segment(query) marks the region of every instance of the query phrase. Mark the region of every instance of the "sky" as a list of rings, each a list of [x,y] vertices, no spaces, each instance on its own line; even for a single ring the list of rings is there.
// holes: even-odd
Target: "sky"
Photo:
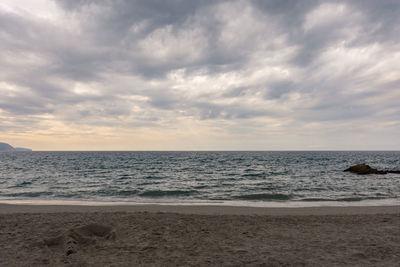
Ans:
[[[309,0],[295,1],[266,0],[242,1],[201,1],[171,0],[167,1],[95,0],[1,0],[0,5],[0,141],[37,150],[400,150],[400,2],[396,0],[313,1]]]

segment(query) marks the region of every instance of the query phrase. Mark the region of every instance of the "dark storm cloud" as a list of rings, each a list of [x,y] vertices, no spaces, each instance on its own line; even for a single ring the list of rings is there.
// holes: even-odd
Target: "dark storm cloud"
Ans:
[[[100,46],[104,46],[111,49],[107,52],[112,58],[105,58],[100,63],[105,64],[110,68],[128,72],[132,72],[149,77],[161,77],[172,69],[185,68],[189,70],[201,68],[210,68],[214,71],[241,67],[241,61],[246,61],[246,50],[252,50],[251,43],[245,42],[243,46],[239,47],[233,51],[223,43],[219,42],[223,30],[224,22],[219,19],[222,11],[214,8],[220,4],[226,4],[230,2],[218,1],[122,1],[115,2],[103,1],[84,1],[80,2],[60,1],[60,4],[85,22],[82,26],[86,37]],[[160,37],[168,47],[168,37],[184,44],[185,38],[192,38],[201,35],[201,43],[197,42],[187,44],[183,49],[188,51],[180,54],[180,47],[169,47],[177,50],[177,55],[168,57],[166,61],[150,57],[141,53],[138,43],[152,37],[152,34]],[[204,46],[205,48],[199,57],[193,60],[188,59],[191,48],[195,51],[196,46]],[[193,36],[183,36],[188,32],[198,29],[202,30]],[[156,47],[154,53],[158,52],[163,47]],[[66,55],[71,60],[75,59],[73,55]],[[91,65],[87,69],[97,71]],[[124,61],[122,66],[118,66],[119,61]],[[79,61],[82,55],[76,55]],[[72,62],[66,66],[75,66]]]
[[[373,119],[385,114],[392,121],[399,121],[399,107],[395,101],[399,87],[399,74],[392,70],[399,66],[400,4],[396,1],[204,1],[91,1],[87,0],[75,1],[60,0],[55,2],[59,12],[53,20],[40,17],[28,12],[0,10],[0,94],[0,110],[14,116],[51,114],[63,122],[93,125],[157,125],[157,121],[173,119],[175,115],[202,120],[247,120],[265,118],[280,120],[283,116],[306,122],[319,121]]]
[[[62,0],[57,2],[68,11],[83,15],[88,20],[84,27],[89,30],[93,30],[93,37],[104,42],[117,43],[125,38],[129,34],[131,27],[139,24],[145,22],[146,24],[140,31],[135,33],[136,37],[142,37],[161,26],[170,25],[175,25],[179,26],[196,13],[200,9],[212,4],[216,4],[220,1],[186,1],[182,0],[164,1],[125,1],[68,1]]]
[[[398,15],[400,11],[400,6],[398,0],[390,0],[380,1],[368,0],[364,1],[360,0],[358,1],[350,2],[350,6],[351,5],[358,9],[366,15],[368,19],[366,22],[368,28],[372,29],[371,34],[365,36],[365,41],[380,42],[384,42],[395,43],[400,40],[400,29],[398,26],[400,22],[400,18]]]
[[[354,26],[353,18],[351,13],[343,14],[343,16],[333,23],[328,23],[309,32],[305,32],[301,25],[303,24],[307,14],[317,7],[326,4],[344,4],[355,11],[357,11],[366,17],[362,21],[362,31],[356,39],[351,41],[350,45],[358,45],[373,42],[387,42],[395,43],[399,41],[400,37],[400,30],[398,26],[400,22],[399,14],[400,8],[398,1],[394,0],[376,1],[372,0],[362,1],[313,1],[254,1],[255,5],[267,14],[275,17],[282,24],[282,30],[288,33],[291,42],[300,46],[300,51],[295,57],[293,62],[297,64],[304,65],[310,64],[314,58],[318,56],[325,48],[332,45],[335,40],[346,38],[340,31],[347,28]],[[330,10],[332,13],[336,10]]]

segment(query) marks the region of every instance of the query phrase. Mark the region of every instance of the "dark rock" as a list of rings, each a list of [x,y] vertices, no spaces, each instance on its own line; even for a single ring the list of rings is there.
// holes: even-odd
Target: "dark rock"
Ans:
[[[353,166],[343,171],[348,172],[350,172],[358,174],[388,174],[386,173],[400,174],[400,170],[395,170],[383,171],[372,168],[368,165],[364,164],[358,164]]]
[[[364,164],[358,164],[353,166],[343,171],[348,172],[350,172],[358,174],[387,174],[387,171],[382,171],[372,168],[368,165]]]

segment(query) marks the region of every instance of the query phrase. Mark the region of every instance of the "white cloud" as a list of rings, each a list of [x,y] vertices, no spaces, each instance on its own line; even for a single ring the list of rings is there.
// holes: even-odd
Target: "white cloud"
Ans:
[[[353,23],[362,19],[362,15],[360,12],[352,10],[346,3],[323,3],[314,9],[306,15],[305,21],[303,25],[304,30],[307,31],[313,30],[321,28],[325,28],[331,26],[339,26],[346,25],[346,27],[351,27]]]
[[[155,61],[155,64],[160,64],[176,61],[180,61],[188,64],[200,59],[203,54],[205,49],[207,49],[207,40],[203,36],[203,31],[199,28],[195,28],[190,25],[186,26],[184,24],[183,28],[174,29],[171,25],[166,25],[165,27],[159,28],[152,32],[144,39],[139,41],[138,46],[139,50],[139,54],[145,58],[145,60]]]

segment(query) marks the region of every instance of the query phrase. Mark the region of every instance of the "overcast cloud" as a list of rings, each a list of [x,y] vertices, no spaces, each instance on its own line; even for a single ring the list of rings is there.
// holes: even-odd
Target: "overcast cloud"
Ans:
[[[5,0],[0,5],[0,141],[41,149],[242,149],[400,149],[400,4],[398,0],[320,1],[133,1],[49,0],[25,1]]]

